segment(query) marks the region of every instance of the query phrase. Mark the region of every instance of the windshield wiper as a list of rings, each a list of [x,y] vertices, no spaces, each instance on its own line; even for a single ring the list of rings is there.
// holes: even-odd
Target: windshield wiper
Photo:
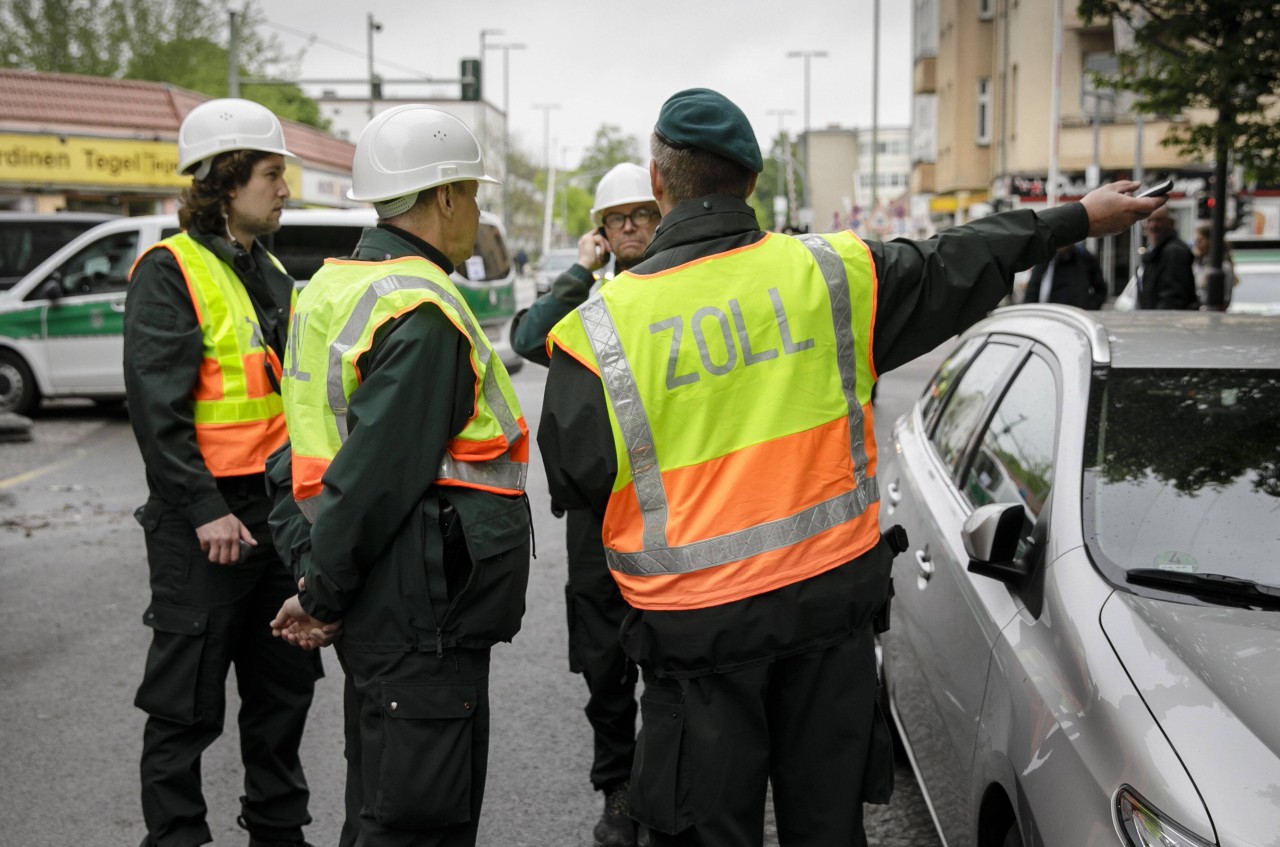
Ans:
[[[1127,579],[1129,583],[1189,594],[1225,605],[1274,610],[1280,610],[1280,587],[1222,574],[1189,573],[1151,568],[1139,568],[1127,571]]]

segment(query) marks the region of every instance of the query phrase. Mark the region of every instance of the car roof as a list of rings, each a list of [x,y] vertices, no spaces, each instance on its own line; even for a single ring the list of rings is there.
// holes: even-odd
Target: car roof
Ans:
[[[0,212],[0,223],[55,221],[103,221],[112,220],[124,216],[97,212],[24,212],[4,210]]]
[[[989,332],[1004,330],[1035,336],[1035,321],[1049,320],[1072,326],[1089,340],[1094,362],[1117,368],[1217,368],[1280,369],[1280,319],[1270,316],[1168,310],[1164,311],[1146,310],[1123,312],[1111,310],[1087,312],[1072,307],[1035,304],[1000,308],[975,329]]]

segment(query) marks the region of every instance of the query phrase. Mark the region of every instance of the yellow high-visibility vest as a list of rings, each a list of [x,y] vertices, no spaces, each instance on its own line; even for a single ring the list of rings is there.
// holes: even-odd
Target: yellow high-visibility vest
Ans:
[[[316,497],[322,490],[322,476],[348,436],[347,415],[349,400],[363,379],[355,362],[371,348],[377,329],[426,303],[435,304],[470,342],[471,364],[476,377],[474,413],[461,432],[449,442],[435,484],[471,487],[514,496],[524,492],[528,458],[528,431],[509,376],[460,292],[442,269],[422,257],[406,257],[380,262],[329,259],[303,291],[291,322],[282,387],[292,451],[294,497],[305,516],[314,521]]]
[[[835,568],[873,547],[879,539],[874,433],[870,397],[875,375],[870,352],[875,313],[875,268],[865,244],[847,232],[797,239],[771,233],[755,244],[650,275],[620,274],[551,330],[549,346],[555,354],[569,354],[600,377],[607,397],[618,470],[602,528],[607,561],[625,599],[636,608],[658,610],[706,608],[774,590]]]
[[[150,249],[166,249],[174,255],[184,277],[202,333],[204,352],[198,379],[192,395],[196,441],[208,469],[215,478],[263,473],[267,457],[287,440],[282,400],[267,374],[269,367],[278,381],[282,370],[279,358],[266,342],[256,311],[242,282],[218,256],[184,232],[160,241]],[[277,260],[268,254],[281,273],[285,271]],[[297,295],[291,294],[291,307]]]

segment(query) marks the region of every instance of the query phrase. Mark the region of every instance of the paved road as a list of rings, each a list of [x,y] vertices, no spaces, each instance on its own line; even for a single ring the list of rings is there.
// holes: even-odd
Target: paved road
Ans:
[[[143,717],[131,704],[150,633],[140,624],[148,590],[141,534],[131,512],[145,499],[141,463],[125,417],[105,415],[89,405],[65,404],[45,411],[36,421],[33,443],[0,445],[0,721],[4,753],[0,760],[0,847],[137,844],[142,838],[135,777]],[[543,473],[535,450],[530,476],[538,541],[523,631],[514,644],[495,648],[492,690],[494,713],[490,774],[479,843],[507,847],[590,846],[590,826],[600,811],[587,779],[591,748],[582,709],[585,686],[567,670],[562,585],[565,573],[563,526],[549,515]],[[320,683],[302,751],[313,791],[311,842],[334,845],[340,827],[342,778],[340,671],[331,655],[325,657],[329,676]],[[893,805],[868,808],[870,843],[892,847],[930,847],[939,843],[908,768],[901,765]],[[216,844],[244,844],[234,821],[240,789],[236,731],[230,724],[224,737],[206,755],[203,769]],[[915,395],[930,366],[916,365],[881,382],[877,426],[882,432]],[[538,420],[544,370],[528,365],[514,379],[529,421]],[[770,821],[766,844],[777,845]],[[230,714],[234,715],[235,691],[229,688]]]

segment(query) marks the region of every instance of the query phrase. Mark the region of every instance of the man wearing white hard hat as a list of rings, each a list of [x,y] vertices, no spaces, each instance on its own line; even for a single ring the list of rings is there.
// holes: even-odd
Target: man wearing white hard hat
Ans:
[[[561,510],[553,505],[554,514],[565,514],[568,563],[566,598],[569,623],[569,670],[583,675],[590,695],[584,711],[593,731],[594,753],[590,777],[593,787],[604,795],[604,810],[592,833],[598,847],[630,847],[646,840],[628,814],[628,790],[635,749],[637,711],[636,696],[638,670],[622,651],[618,634],[628,607],[608,569],[601,537],[602,516],[588,509]],[[597,227],[580,237],[578,262],[554,280],[551,291],[515,317],[511,333],[512,346],[522,357],[545,366],[549,363],[545,340],[552,327],[587,299],[596,287],[640,262],[662,218],[653,195],[648,169],[632,163],[621,163],[609,170],[597,184],[591,213]]]
[[[273,625],[284,639],[310,649],[330,640],[325,625],[343,624],[335,645],[346,674],[347,815],[340,844],[367,847],[457,847],[474,845],[485,785],[489,729],[489,648],[519,631],[529,567],[530,521],[524,489],[530,438],[510,378],[449,274],[472,254],[479,222],[478,183],[490,181],[477,140],[458,119],[424,105],[405,105],[381,113],[368,124],[357,141],[350,198],[372,203],[381,221],[364,232],[350,259],[329,259],[301,294],[294,315],[282,388],[291,447],[271,458],[268,477],[278,486],[272,522],[277,543],[295,558],[304,589],[281,608]]]
[[[287,439],[279,383],[294,282],[259,240],[279,229],[281,212],[290,194],[284,178],[288,153],[281,124],[266,107],[242,99],[217,99],[195,106],[182,122],[178,136],[179,169],[194,178],[182,194],[179,221],[184,231],[153,246],[133,267],[124,324],[124,370],[130,418],[145,465],[150,498],[136,514],[145,531],[152,599],[142,619],[154,634],[135,704],[148,714],[141,763],[143,813],[148,832],[143,847],[192,847],[211,841],[200,777],[201,753],[221,734],[225,711],[225,679],[234,664],[241,703],[238,718],[246,786],[238,821],[249,833],[249,847],[302,846],[310,795],[297,753],[316,680],[322,673],[318,656],[292,649],[272,637],[270,617],[297,586],[273,545],[267,521],[271,506],[265,485],[265,459]]]

